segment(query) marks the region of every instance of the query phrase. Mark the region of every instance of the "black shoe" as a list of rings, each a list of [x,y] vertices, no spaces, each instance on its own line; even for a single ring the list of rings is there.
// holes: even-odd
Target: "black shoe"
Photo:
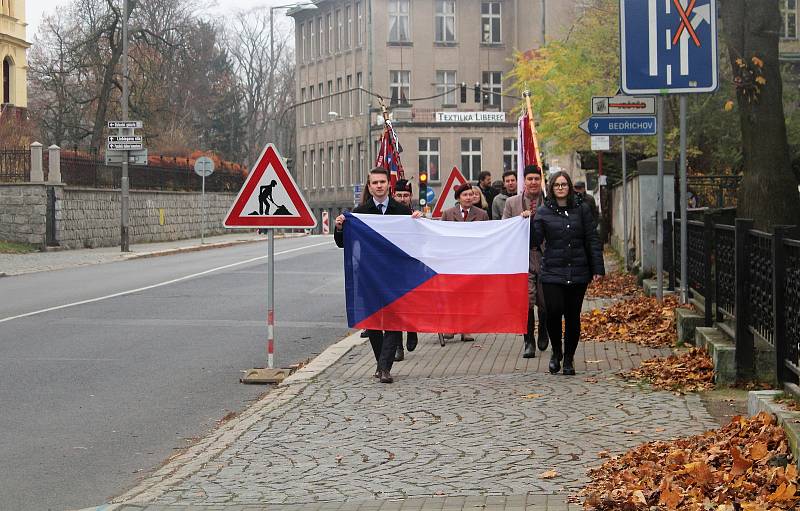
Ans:
[[[566,360],[566,358],[564,362],[563,373],[565,375],[575,375],[576,373],[574,367],[573,361],[571,360]]]
[[[373,376],[375,378],[380,378],[380,374],[381,372],[379,367],[377,367],[375,372]]]
[[[415,333],[413,336],[410,332],[407,337],[406,347],[409,352],[413,352],[417,346],[418,342],[418,337]]]
[[[437,333],[440,345],[441,346],[445,346],[445,338],[444,334],[440,333]]]
[[[537,344],[539,351],[543,351],[547,350],[549,343],[549,338],[546,329],[540,328],[538,333]]]
[[[525,340],[524,347],[523,358],[535,358],[536,352],[533,342],[526,338]]]
[[[394,360],[399,362],[404,360],[404,351],[402,346],[398,346],[395,353]]]
[[[561,368],[560,357],[555,357],[557,356],[553,355],[550,360],[548,368],[549,368],[549,373],[554,374],[558,373]]]
[[[367,338],[369,337],[368,330],[363,330],[360,335],[361,338]]]
[[[390,371],[386,370],[380,372],[380,382],[383,383],[393,383],[393,379],[390,373]]]

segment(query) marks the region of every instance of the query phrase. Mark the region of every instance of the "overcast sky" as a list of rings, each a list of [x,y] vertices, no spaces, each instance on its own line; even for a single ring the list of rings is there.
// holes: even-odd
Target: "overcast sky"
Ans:
[[[28,41],[32,41],[41,19],[45,15],[53,14],[59,8],[69,5],[70,0],[26,0],[27,37]],[[291,0],[217,0],[215,4],[219,5],[212,10],[215,12],[225,15],[261,6],[282,5],[293,3]],[[278,16],[276,13],[276,23]]]

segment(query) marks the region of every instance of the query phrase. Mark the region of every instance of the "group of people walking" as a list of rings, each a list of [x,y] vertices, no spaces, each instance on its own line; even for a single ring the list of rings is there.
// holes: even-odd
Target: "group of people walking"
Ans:
[[[520,216],[531,219],[528,279],[528,314],[523,353],[524,358],[535,358],[537,346],[541,352],[552,346],[549,367],[551,374],[575,375],[574,360],[580,337],[580,313],[585,293],[589,283],[605,273],[601,245],[597,230],[596,209],[588,196],[578,190],[566,172],[556,172],[550,176],[546,196],[543,190],[543,175],[540,167],[531,165],[523,169],[524,191],[518,194],[516,172],[508,171],[503,174],[504,193],[495,194],[485,203],[484,178],[475,187],[467,183],[456,188],[454,194],[457,205],[442,212],[442,221],[484,221],[490,219],[489,209],[496,220]],[[389,197],[389,174],[383,167],[370,170],[368,178],[369,197],[354,209],[354,213],[422,216],[412,208],[410,183],[401,180],[396,184],[395,198]],[[384,383],[392,383],[391,369],[394,361],[403,359],[402,332],[367,330],[376,360],[375,377]],[[335,221],[334,239],[339,247],[344,247],[343,226],[346,218],[340,214]],[[406,349],[413,352],[417,343],[417,333],[409,332]],[[473,341],[468,333],[461,333],[461,341]],[[451,334],[438,334],[442,344]],[[538,313],[539,326],[537,335],[535,313]]]

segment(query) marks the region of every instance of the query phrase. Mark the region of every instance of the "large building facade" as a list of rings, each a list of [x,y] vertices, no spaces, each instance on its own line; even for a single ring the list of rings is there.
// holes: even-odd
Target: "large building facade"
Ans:
[[[581,0],[318,0],[289,12],[295,21],[297,124],[295,175],[317,216],[325,209],[332,214],[353,204],[357,185],[363,183],[375,157],[377,142],[383,130],[381,103],[388,108],[404,152],[400,155],[407,176],[415,180],[420,169],[428,170],[430,185],[438,195],[453,166],[458,166],[467,179],[474,182],[481,171],[488,170],[498,180],[505,168],[516,168],[517,122],[512,110],[520,105],[520,99],[507,95],[514,53],[537,48],[546,40],[563,36],[580,13]],[[574,161],[549,162],[569,170]],[[467,84],[466,98],[462,97],[461,83]]]
[[[26,42],[25,4],[23,0],[0,0],[0,85],[0,113],[9,106],[27,108],[27,66],[26,51],[30,44]]]

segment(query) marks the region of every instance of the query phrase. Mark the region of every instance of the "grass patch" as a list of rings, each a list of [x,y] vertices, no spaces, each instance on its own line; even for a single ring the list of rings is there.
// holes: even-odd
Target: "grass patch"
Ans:
[[[4,241],[0,241],[0,254],[21,254],[34,252],[38,251],[37,247],[33,245],[25,243],[21,243]]]

